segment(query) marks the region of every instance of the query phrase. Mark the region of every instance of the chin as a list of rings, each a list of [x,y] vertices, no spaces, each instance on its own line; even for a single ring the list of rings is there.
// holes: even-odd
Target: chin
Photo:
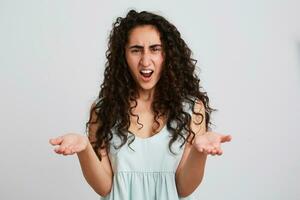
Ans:
[[[146,91],[150,91],[154,89],[155,88],[155,84],[142,84],[141,86],[140,84],[140,89]]]

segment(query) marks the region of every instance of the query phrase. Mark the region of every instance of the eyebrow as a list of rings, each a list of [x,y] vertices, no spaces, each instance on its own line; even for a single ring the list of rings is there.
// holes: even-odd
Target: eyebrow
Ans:
[[[129,49],[137,48],[138,49],[143,49],[144,47],[145,46],[137,45],[132,45],[134,46],[130,46]],[[149,46],[151,47],[149,48],[162,47],[162,45],[160,44],[154,44]]]

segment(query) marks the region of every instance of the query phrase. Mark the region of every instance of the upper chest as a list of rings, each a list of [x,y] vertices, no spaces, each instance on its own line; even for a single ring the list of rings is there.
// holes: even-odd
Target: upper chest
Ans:
[[[130,115],[130,122],[129,131],[139,137],[144,138],[150,137],[158,133],[164,126],[166,121],[166,117],[160,116],[155,119],[155,115],[151,110],[147,109],[143,109],[139,107],[135,108],[137,109],[132,110],[132,112]]]

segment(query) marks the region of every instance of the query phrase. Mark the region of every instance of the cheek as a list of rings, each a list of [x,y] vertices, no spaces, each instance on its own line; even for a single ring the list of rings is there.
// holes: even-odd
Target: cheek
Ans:
[[[163,66],[164,59],[163,56],[160,56],[156,58],[155,61],[156,66],[159,71],[161,71],[161,70]]]
[[[128,66],[129,69],[131,74],[133,75],[139,73],[138,68],[138,64],[137,59],[133,58],[129,56],[127,56],[126,59]]]
[[[134,59],[132,58],[133,57],[127,54],[126,55],[125,59],[126,57],[126,61],[130,69],[132,69],[134,65]]]

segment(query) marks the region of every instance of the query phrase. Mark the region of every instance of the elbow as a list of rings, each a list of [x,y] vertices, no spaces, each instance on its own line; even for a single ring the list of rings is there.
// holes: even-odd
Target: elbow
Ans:
[[[181,198],[183,198],[187,197],[193,193],[195,191],[193,190],[186,190],[184,191],[178,192],[178,196]]]
[[[187,197],[193,193],[201,183],[202,182],[202,178],[199,183],[191,187],[191,185],[186,185],[182,187],[179,187],[178,190],[178,195],[180,198],[184,198]]]
[[[90,184],[95,192],[102,197],[105,197],[110,194],[110,193],[112,189],[112,180],[106,180],[105,183],[107,184],[95,185]]]
[[[110,195],[111,189],[112,187],[108,188],[107,188],[99,190],[95,190],[96,193],[102,197],[106,197],[109,193]]]
[[[107,196],[110,192],[96,192],[99,196],[103,197],[103,198]]]
[[[178,191],[178,195],[180,198],[184,198],[190,196],[188,195],[192,194],[193,191],[184,190],[182,191]]]

